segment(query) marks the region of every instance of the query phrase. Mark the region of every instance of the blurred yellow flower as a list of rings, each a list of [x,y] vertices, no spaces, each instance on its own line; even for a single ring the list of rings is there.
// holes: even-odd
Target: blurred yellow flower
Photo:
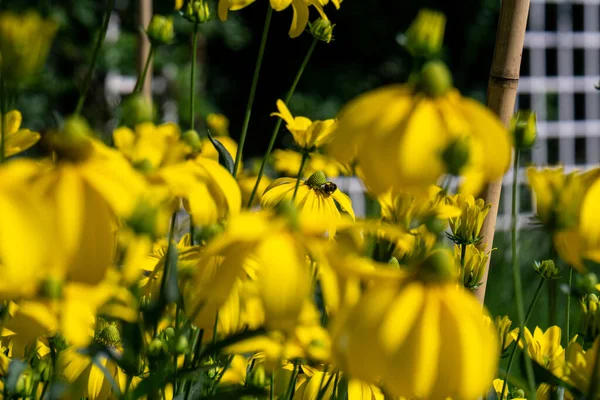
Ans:
[[[242,174],[237,176],[237,181],[242,193],[242,200],[243,204],[248,204],[250,197],[256,183],[257,175]],[[261,201],[263,193],[269,186],[273,182],[269,178],[263,175],[262,177],[251,206],[252,207],[259,205]]]
[[[436,64],[425,66],[418,84],[395,85],[383,87],[360,96],[346,105],[340,113],[337,131],[328,149],[329,153],[345,164],[357,159],[367,187],[376,194],[381,194],[391,188],[402,190],[413,188],[419,189],[436,183],[442,175],[449,173],[462,176],[461,192],[476,194],[486,182],[499,179],[509,167],[511,156],[511,139],[506,129],[494,114],[476,101],[463,97],[447,83],[440,88],[429,88],[437,78],[430,79],[425,72],[444,69]],[[433,72],[449,76],[442,79],[450,80],[449,73],[445,70]]]
[[[332,140],[338,123],[334,119],[330,119],[323,121],[313,121],[303,116],[294,117],[290,112],[286,105],[282,100],[278,100],[277,103],[278,112],[272,113],[271,116],[277,116],[286,122],[286,127],[293,136],[295,143],[301,148],[308,151],[322,146]]]
[[[328,231],[331,238],[335,235],[337,225],[343,218],[337,206],[353,220],[355,217],[350,198],[339,190],[335,184],[327,181],[322,171],[314,173],[307,181],[300,181],[294,204],[298,210],[301,224],[309,231]],[[262,195],[261,206],[265,208],[274,208],[284,201],[292,201],[293,196],[298,179],[288,178],[279,178],[272,182]]]
[[[483,317],[486,313],[472,295],[450,283],[427,284],[417,281],[409,281],[399,287],[395,284],[381,283],[370,287],[349,314],[343,328],[333,340],[337,355],[345,370],[354,377],[373,383],[381,379],[382,384],[392,395],[410,398],[453,398],[476,399],[487,390],[496,372],[499,353],[495,331],[484,322]]]
[[[40,139],[40,134],[27,129],[20,129],[22,121],[22,116],[20,112],[16,110],[11,110],[4,117],[3,127],[4,131],[4,149],[5,157],[8,157],[26,150],[36,144]]]
[[[567,376],[563,379],[586,395],[591,395],[589,393],[593,380],[598,378],[593,376],[594,372],[594,366],[596,362],[600,344],[600,339],[596,338],[591,347],[586,352],[580,343],[573,341],[569,343],[566,353]]]
[[[185,0],[175,0],[175,2],[174,9],[176,10],[180,10],[182,8],[184,1]]]
[[[308,160],[303,171],[303,177],[308,177],[318,171],[323,171],[325,175],[331,178],[337,178],[340,174],[347,175],[351,174],[349,169],[345,167],[334,159],[326,155],[312,152],[309,156]],[[272,152],[273,158],[273,165],[276,171],[286,176],[297,176],[301,164],[302,156],[299,152],[287,149],[286,150],[278,149]]]
[[[289,36],[293,38],[298,37],[305,29],[308,23],[309,15],[309,6],[315,7],[318,11],[323,19],[328,19],[323,10],[323,6],[327,4],[330,0],[270,0],[270,5],[274,11],[282,11],[291,6],[293,10],[293,18],[289,33]],[[227,20],[228,10],[237,11],[255,2],[257,0],[219,0],[218,10],[219,18],[223,21]],[[342,0],[332,0],[332,2],[338,9]]]
[[[206,123],[211,132],[213,136],[217,136],[221,138],[223,136],[229,136],[229,120],[225,115],[216,113],[210,113],[206,119]],[[234,152],[230,154],[236,154]]]
[[[34,12],[29,12],[23,15],[19,15],[8,12],[1,12],[0,17],[0,59],[0,72],[6,84],[11,84],[32,78],[39,73],[45,63],[58,27],[55,22],[43,19],[40,15]]]

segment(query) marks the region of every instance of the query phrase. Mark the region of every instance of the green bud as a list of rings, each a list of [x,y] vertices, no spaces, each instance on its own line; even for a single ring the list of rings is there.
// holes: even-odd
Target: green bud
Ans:
[[[446,230],[447,224],[446,220],[442,220],[438,218],[434,217],[430,217],[425,220],[425,225],[429,232],[436,234],[440,234]]]
[[[168,44],[174,39],[173,21],[171,17],[167,17],[160,15],[155,14],[152,18],[148,27],[147,32],[148,37],[150,41],[153,45],[164,44]]]
[[[512,119],[510,131],[514,139],[515,146],[520,149],[528,149],[532,147],[535,142],[537,134],[536,116],[535,112],[528,110],[519,110]]]
[[[181,137],[182,141],[190,147],[193,153],[195,153],[200,152],[202,147],[201,143],[200,138],[197,132],[193,130],[188,130],[183,133]]]
[[[393,269],[400,269],[400,265],[398,260],[397,258],[392,256],[388,261],[388,266],[392,268]]]
[[[175,332],[174,328],[170,327],[167,327],[164,331],[165,337],[169,339],[173,339],[175,336]]]
[[[50,146],[60,157],[75,160],[85,159],[92,152],[92,138],[95,136],[86,119],[78,115],[72,115],[65,119],[64,123],[60,131],[50,133],[48,137],[48,142]]]
[[[405,34],[404,40],[404,44],[411,55],[417,57],[423,57],[428,58],[436,55],[440,52],[443,43],[446,20],[445,14],[427,9],[421,9],[418,14],[409,27]]]
[[[456,139],[448,145],[448,146],[442,153],[441,157],[445,164],[449,174],[459,176],[464,166],[468,163],[470,156],[469,140],[468,137]]]
[[[545,279],[558,279],[560,276],[560,270],[555,264],[553,260],[545,260],[540,262],[535,260],[534,265],[534,269],[539,275]]]
[[[525,392],[521,389],[514,389],[511,395],[511,398],[516,399],[521,399],[525,397]]]
[[[579,303],[581,310],[581,331],[585,339],[592,342],[600,335],[600,303],[598,298],[594,293],[586,295],[581,299]]]
[[[418,78],[416,87],[418,91],[423,93],[430,97],[437,97],[442,96],[448,92],[453,86],[452,76],[447,66],[441,61],[428,61],[423,67]]]
[[[308,178],[305,183],[310,187],[314,189],[315,189],[319,188],[326,183],[327,183],[327,179],[323,171],[317,171]]]
[[[18,377],[17,383],[15,388],[16,394],[20,397],[29,397],[32,393],[34,384],[34,380],[32,375],[29,370],[24,373]]]
[[[148,354],[150,357],[157,358],[161,357],[167,354],[168,352],[168,348],[165,342],[159,338],[155,337],[150,343],[148,347]]]
[[[48,278],[41,282],[40,289],[40,294],[44,297],[50,299],[61,299],[62,297],[63,286],[63,282],[60,280]]]
[[[94,339],[95,342],[105,346],[114,347],[121,347],[121,339],[119,331],[115,324],[108,324],[97,333]]]
[[[121,110],[122,114],[122,121],[123,125],[133,128],[142,123],[147,122],[152,122],[155,117],[155,112],[152,100],[140,94],[135,93],[129,96],[123,101]]]
[[[187,4],[186,8],[183,14],[186,19],[191,22],[195,24],[199,24],[207,22],[210,18],[211,14],[209,6],[207,1],[201,0],[190,0]]]
[[[184,336],[179,336],[177,340],[177,342],[175,346],[175,351],[179,354],[184,354],[188,353],[189,349],[189,343],[188,339]]]
[[[332,33],[335,26],[336,25],[332,25],[330,21],[326,19],[319,18],[315,22],[311,24],[309,22],[309,28],[310,32],[313,36],[315,38],[326,43],[330,43],[333,37]]]
[[[40,361],[40,362],[37,367],[37,370],[40,376],[40,380],[43,382],[49,382],[52,376],[52,362],[46,358],[45,358]]]
[[[592,293],[596,291],[596,286],[598,283],[598,279],[596,273],[589,273],[582,276],[577,276],[577,286],[585,293]]]

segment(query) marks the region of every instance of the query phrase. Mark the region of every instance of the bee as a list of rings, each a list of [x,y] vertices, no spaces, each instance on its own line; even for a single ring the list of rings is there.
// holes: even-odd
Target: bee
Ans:
[[[330,195],[334,193],[337,189],[337,185],[334,183],[330,182],[327,182],[322,185],[321,184],[320,190],[324,193],[328,195]]]

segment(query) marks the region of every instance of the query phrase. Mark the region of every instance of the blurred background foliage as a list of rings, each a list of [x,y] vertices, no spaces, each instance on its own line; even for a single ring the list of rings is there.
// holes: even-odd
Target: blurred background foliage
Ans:
[[[378,0],[346,0],[339,11],[327,6],[328,13],[335,25],[334,40],[329,44],[319,43],[289,107],[294,114],[321,119],[334,117],[343,104],[358,94],[382,85],[406,81],[411,71],[410,57],[399,44],[400,37],[420,8],[427,7],[443,11],[448,17],[444,56],[454,74],[455,85],[464,93],[484,102],[500,2],[496,0],[463,0],[461,7],[445,0],[413,2]],[[73,112],[101,22],[105,2],[98,0],[19,0],[4,3],[4,7],[19,11],[33,8],[60,21],[60,28],[49,61],[40,80],[22,92],[14,105],[24,114],[24,125],[42,131],[57,124],[61,116]],[[259,1],[239,12],[232,12],[226,24],[215,20],[202,25],[198,62],[200,67],[196,116],[201,119],[211,112],[223,112],[231,121],[230,133],[237,139],[245,109],[266,10],[266,1]],[[287,35],[291,18],[291,10],[274,14],[246,148],[246,156],[260,156],[265,149],[275,122],[269,115],[275,108],[275,101],[285,95],[312,40],[308,33],[291,40]],[[106,98],[105,79],[109,73],[135,78],[138,25],[136,0],[117,0],[112,22],[83,113],[100,132],[108,133],[114,124],[118,103]],[[175,103],[179,112],[175,114],[183,129],[188,127],[190,44],[191,25],[174,13],[171,0],[154,0],[154,12],[174,15],[177,35],[173,45],[159,48],[154,63],[154,75],[167,81],[164,92],[154,94],[160,112],[168,101]],[[515,320],[509,261],[509,237],[502,232],[497,232],[486,301],[493,315],[506,314]],[[549,257],[549,240],[541,232],[534,231],[521,234],[522,258],[527,305],[539,280],[532,268],[533,261]],[[530,325],[548,326],[546,285]],[[281,134],[277,145],[282,148],[291,143],[290,135]],[[565,305],[560,295],[559,310]]]

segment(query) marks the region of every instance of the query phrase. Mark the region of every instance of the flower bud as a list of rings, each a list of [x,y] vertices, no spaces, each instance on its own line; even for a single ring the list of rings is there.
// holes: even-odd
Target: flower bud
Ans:
[[[314,189],[319,188],[326,183],[327,183],[327,179],[323,171],[317,171],[308,178],[305,183],[310,187]]]
[[[41,383],[42,382],[49,382],[52,376],[52,362],[47,358],[42,358],[37,366],[37,371],[39,374]]]
[[[511,399],[524,399],[525,395],[525,393],[522,389],[514,388],[511,394]]]
[[[600,302],[597,295],[593,294],[585,295],[580,301],[582,326],[581,330],[586,340],[593,342],[598,335],[600,335]]]
[[[520,149],[527,149],[532,147],[535,142],[537,134],[536,116],[535,112],[528,110],[519,110],[512,119],[510,130],[514,140],[515,146]]]
[[[29,397],[32,393],[34,384],[34,380],[32,375],[30,371],[26,371],[18,377],[15,389],[16,393],[20,397]]]
[[[78,115],[72,115],[65,119],[64,123],[60,131],[50,133],[47,138],[48,144],[60,157],[75,160],[85,159],[92,151],[92,140],[94,133],[85,118]]]
[[[186,354],[189,350],[189,343],[188,339],[184,336],[179,336],[176,343],[175,347],[175,351],[179,354]]]
[[[452,76],[447,66],[441,61],[428,61],[423,67],[418,77],[416,89],[430,97],[440,97],[447,93],[453,86]]]
[[[167,345],[164,341],[157,337],[155,337],[150,343],[148,347],[148,354],[149,356],[154,358],[158,358],[162,357],[168,353],[168,349]]]
[[[153,15],[147,30],[147,34],[150,41],[153,45],[168,44],[174,39],[173,21],[171,17],[166,17],[161,15]]]
[[[323,42],[328,43],[332,40],[333,36],[332,34],[334,26],[336,25],[332,25],[330,21],[326,19],[319,18],[315,22],[311,24],[309,22],[309,29],[314,38]]]
[[[186,8],[183,14],[186,19],[191,22],[195,24],[200,24],[206,22],[210,19],[211,14],[209,6],[207,1],[203,0],[190,0],[187,4]]]
[[[199,136],[197,132],[194,130],[187,130],[182,134],[181,139],[181,140],[191,148],[192,153],[197,153],[201,151],[202,147],[201,141]]]
[[[393,269],[400,269],[400,265],[398,260],[396,257],[392,256],[388,261],[388,266]]]
[[[465,137],[456,139],[450,143],[446,149],[442,153],[441,157],[446,166],[447,172],[452,175],[459,176],[464,166],[468,163],[470,156],[469,139]]]
[[[518,328],[511,330],[512,322],[507,316],[497,316],[494,321],[494,324],[497,330],[500,341],[500,346],[501,352],[508,348],[510,344],[514,341],[512,334],[514,332],[518,332]]]
[[[412,22],[405,35],[405,46],[411,55],[415,56],[428,58],[437,55],[440,51],[443,43],[446,18],[442,13],[427,9],[419,10],[418,16]]]
[[[465,288],[473,290],[477,289],[481,285],[483,276],[489,256],[489,252],[488,254],[471,244],[466,246],[463,273],[463,284]],[[455,256],[458,263],[460,263],[461,257],[461,245],[455,245]]]
[[[151,99],[137,93],[129,96],[123,101],[121,110],[122,114],[122,124],[131,128],[134,128],[138,125],[145,122],[151,122],[154,120],[155,114],[154,106]]]
[[[594,293],[596,290],[596,285],[598,285],[598,279],[596,273],[588,273],[584,275],[577,275],[577,286],[582,292],[587,293]]]
[[[95,342],[105,346],[114,347],[121,347],[121,339],[119,331],[115,324],[108,324],[99,331],[96,335],[94,339]]]
[[[540,262],[535,260],[534,265],[534,269],[539,275],[545,279],[558,279],[560,276],[560,270],[555,264],[553,260],[545,260]]]

